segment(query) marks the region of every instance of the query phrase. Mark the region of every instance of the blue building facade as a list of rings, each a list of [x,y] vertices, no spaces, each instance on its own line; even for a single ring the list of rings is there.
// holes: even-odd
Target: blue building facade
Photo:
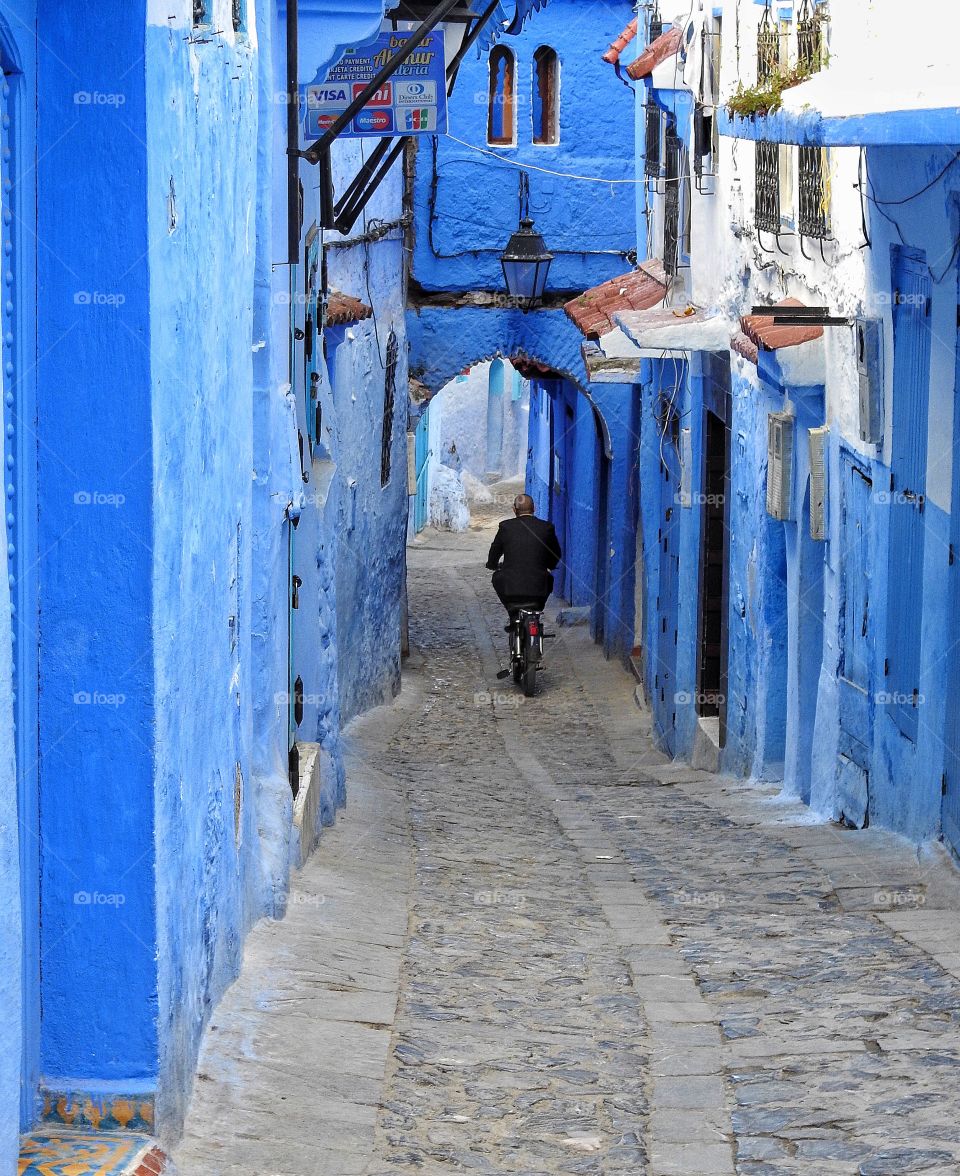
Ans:
[[[628,157],[612,147],[632,118],[632,93],[584,43],[607,44],[630,14],[629,4],[587,11],[570,0],[551,0],[515,35],[503,37],[493,50],[464,62],[450,106],[450,136],[419,142],[412,183],[414,230],[408,317],[411,373],[434,393],[475,362],[506,356],[531,383],[528,482],[539,512],[556,522],[566,555],[558,575],[558,593],[591,610],[596,633],[602,634],[606,594],[597,591],[598,577],[626,594],[621,569],[612,568],[596,530],[607,499],[627,489],[612,482],[612,454],[599,391],[589,389],[581,348],[583,336],[562,308],[570,298],[629,269],[636,238],[636,181]],[[529,184],[529,211],[553,255],[547,296],[541,309],[527,313],[509,305],[499,258],[519,218],[521,176]],[[607,396],[612,412],[620,408]]]
[[[864,36],[880,50],[898,36],[894,9],[858,14],[811,3],[729,3],[688,11],[643,11],[607,59],[636,84],[638,256],[663,277],[663,288],[638,306],[639,275],[614,293],[593,290],[570,308],[584,335],[585,389],[603,413],[615,477],[619,453],[632,455],[621,497],[607,499],[620,542],[593,515],[593,533],[574,546],[606,545],[612,571],[618,546],[630,593],[606,614],[604,642],[631,660],[643,684],[663,749],[700,767],[782,784],[822,816],[857,828],[875,822],[919,840],[941,836],[955,851],[960,843],[955,636],[957,507],[956,109],[936,102],[949,66],[935,57],[923,79],[878,91],[867,78],[874,55],[857,51]],[[542,509],[591,497],[596,477],[594,453],[579,443],[579,418],[569,396],[556,407],[532,403],[530,482]],[[811,79],[785,94],[781,111],[742,119],[728,108],[736,93],[795,65],[805,60]],[[931,87],[930,109],[916,109],[916,87]],[[556,412],[566,414],[572,428],[557,428]]]
[[[288,264],[284,8],[250,1],[110,4],[93,20],[88,6],[15,0],[0,15],[5,300],[3,342],[7,573],[0,609],[0,790],[0,1167],[13,1170],[19,1133],[40,1122],[176,1135],[183,1118],[203,1029],[240,963],[245,933],[259,917],[283,915],[290,875],[346,800],[339,731],[350,716],[391,697],[399,685],[405,524],[407,378],[402,227],[355,241],[320,239],[314,173],[303,163],[304,211],[296,264]],[[383,4],[304,2],[300,15],[301,82],[309,82],[343,47],[377,33]],[[402,214],[402,175],[398,167],[366,211],[381,227]],[[357,170],[360,147],[337,144],[333,162],[342,175]]]

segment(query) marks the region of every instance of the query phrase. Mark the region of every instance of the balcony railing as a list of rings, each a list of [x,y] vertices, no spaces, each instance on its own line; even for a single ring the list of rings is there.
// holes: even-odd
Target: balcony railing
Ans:
[[[812,71],[819,71],[823,63],[823,19],[811,9],[809,0],[804,0],[797,19],[798,65],[802,68]]]
[[[645,134],[644,167],[646,176],[653,178],[659,178],[662,173],[661,150],[661,141],[663,121],[663,112],[655,103],[649,102],[645,109]]]
[[[756,144],[755,206],[754,224],[757,230],[780,234],[781,227],[779,144],[759,140]]]
[[[771,15],[770,0],[768,0],[758,29],[757,40],[757,71],[758,83],[762,85],[779,72],[781,61],[781,39],[779,30]]]
[[[675,276],[679,268],[681,249],[681,217],[682,143],[674,128],[668,127],[665,139],[664,238],[663,259],[664,271],[669,276]]]
[[[800,235],[824,241],[830,236],[827,193],[824,170],[824,157],[821,147],[800,147],[798,170],[798,231]]]

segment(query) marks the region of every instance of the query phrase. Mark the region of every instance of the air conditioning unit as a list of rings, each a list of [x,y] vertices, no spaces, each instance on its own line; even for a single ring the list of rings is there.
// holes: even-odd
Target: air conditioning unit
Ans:
[[[862,441],[879,445],[883,438],[883,345],[882,322],[879,318],[868,318],[860,317],[855,320],[855,338],[859,387],[859,434]]]
[[[788,522],[792,517],[792,479],[794,448],[794,416],[789,413],[770,413],[768,417],[768,456],[766,505],[768,513],[775,519]]]
[[[810,537],[818,541],[825,541],[827,521],[826,499],[827,487],[827,462],[829,429],[826,425],[808,430],[810,473]]]

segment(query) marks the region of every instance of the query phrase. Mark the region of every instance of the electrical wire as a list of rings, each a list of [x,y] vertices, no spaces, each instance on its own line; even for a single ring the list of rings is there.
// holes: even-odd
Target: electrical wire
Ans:
[[[637,185],[645,183],[645,180],[608,178],[561,172],[536,165],[522,162],[508,158],[492,150],[465,141],[447,132],[445,137],[469,149],[496,159],[504,163],[522,170],[533,171],[559,178],[577,181],[613,185]]]

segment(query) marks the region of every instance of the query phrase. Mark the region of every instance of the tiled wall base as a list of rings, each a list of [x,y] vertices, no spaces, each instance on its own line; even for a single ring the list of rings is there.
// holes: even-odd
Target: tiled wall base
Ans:
[[[165,1156],[154,1144],[141,1136],[118,1132],[114,1134],[80,1130],[66,1130],[58,1132],[38,1132],[22,1137],[18,1176],[161,1176],[165,1167]]]
[[[78,1128],[88,1128],[98,1131],[125,1131],[151,1134],[154,1126],[154,1098],[152,1094],[128,1095],[77,1093],[41,1090],[41,1121],[46,1124],[54,1124]]]

